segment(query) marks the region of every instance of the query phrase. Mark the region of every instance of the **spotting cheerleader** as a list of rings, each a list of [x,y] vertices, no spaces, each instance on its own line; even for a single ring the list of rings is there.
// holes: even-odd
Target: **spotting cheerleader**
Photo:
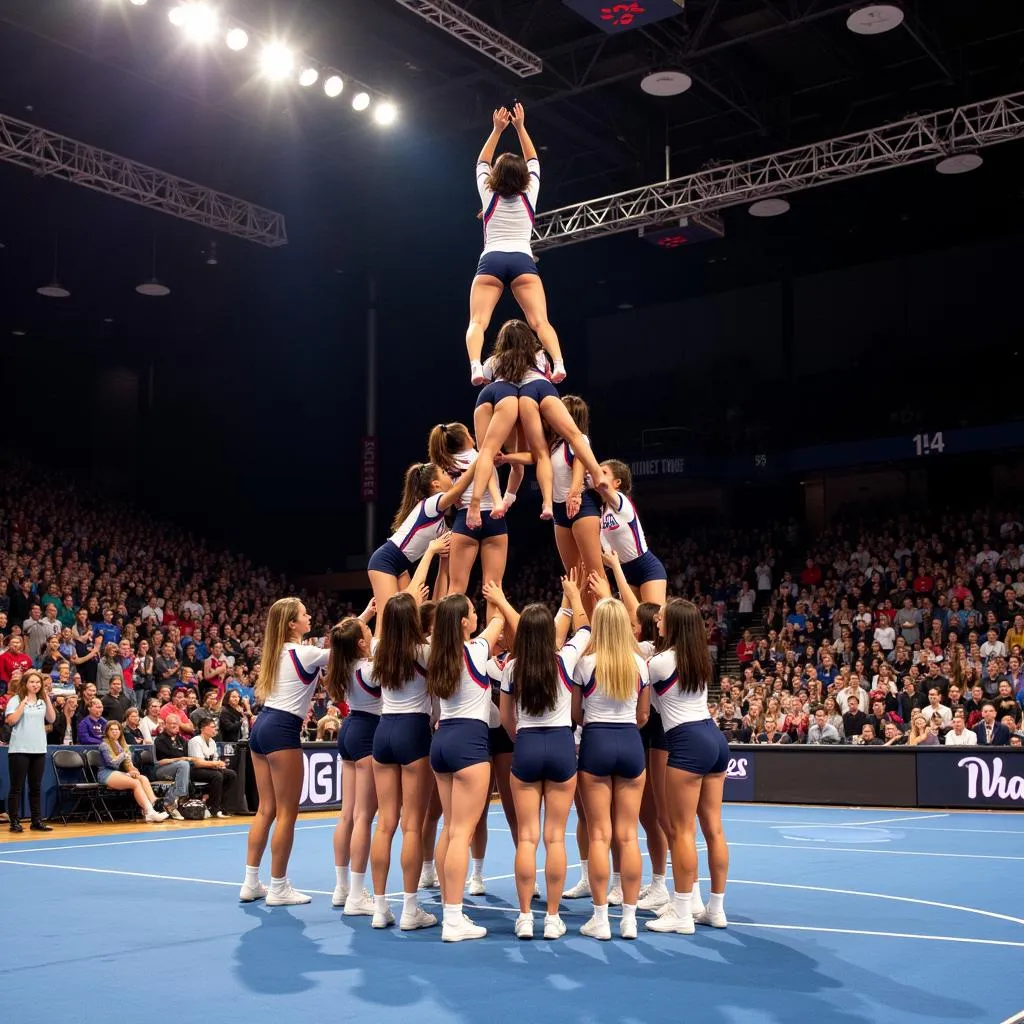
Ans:
[[[469,325],[466,336],[472,383],[478,386],[484,383],[481,359],[486,329],[506,286],[510,286],[530,326],[536,333],[554,365],[553,380],[557,383],[564,379],[565,371],[557,335],[548,318],[546,296],[532,253],[531,238],[540,183],[540,165],[535,147],[525,127],[525,115],[522,105],[517,103],[511,113],[503,107],[493,112],[491,132],[478,156],[476,178],[481,204],[484,235],[484,246],[471,288]],[[514,124],[523,154],[505,153],[493,161],[500,137],[510,123]]]

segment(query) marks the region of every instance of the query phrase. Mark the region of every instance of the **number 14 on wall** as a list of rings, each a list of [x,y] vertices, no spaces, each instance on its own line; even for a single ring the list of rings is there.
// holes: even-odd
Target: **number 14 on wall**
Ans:
[[[928,455],[932,453],[943,454],[945,445],[942,430],[929,435],[928,433],[920,433],[913,436],[912,440],[915,447],[915,452],[917,456]]]

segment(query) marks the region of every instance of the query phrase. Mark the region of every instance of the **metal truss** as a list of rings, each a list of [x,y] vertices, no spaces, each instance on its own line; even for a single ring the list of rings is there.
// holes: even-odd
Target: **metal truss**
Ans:
[[[518,75],[523,78],[538,74],[543,70],[543,62],[540,58],[449,0],[395,0],[402,6]]]
[[[968,105],[913,117],[900,122],[744,162],[702,170],[694,174],[546,212],[535,219],[535,252],[648,226],[677,221],[679,217],[721,209],[757,199],[785,195],[819,185],[857,177],[1024,137],[1024,91]]]
[[[284,246],[288,240],[283,215],[76,140],[54,133],[0,113],[0,160],[28,168],[41,176],[51,176],[215,230],[270,247]]]

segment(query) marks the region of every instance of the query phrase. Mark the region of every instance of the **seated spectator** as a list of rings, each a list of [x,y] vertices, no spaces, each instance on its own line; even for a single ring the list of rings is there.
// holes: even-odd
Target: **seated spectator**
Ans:
[[[33,659],[23,652],[23,641],[21,635],[13,634],[9,637],[7,650],[0,657],[0,692],[8,692],[14,671],[19,670],[23,673],[33,667]]]
[[[213,738],[217,725],[217,719],[205,718],[198,735],[191,737],[188,746],[188,753],[192,761],[192,778],[194,782],[207,782],[207,814],[217,818],[227,818],[222,805],[224,788],[230,786],[236,778],[236,774],[219,755],[216,743]]]
[[[115,675],[109,679],[109,692],[102,699],[104,717],[109,720],[122,722],[128,709],[135,706],[133,698],[124,692],[122,675]]]
[[[71,664],[63,661],[58,667],[55,675],[51,675],[52,683],[52,692],[56,695],[62,695],[66,696],[76,692],[72,679],[71,668]]]
[[[952,728],[944,735],[944,743],[948,746],[969,746],[978,744],[978,738],[974,732],[966,726],[966,720],[963,712],[959,711],[954,714],[952,721]]]
[[[166,724],[168,717],[173,714],[179,719],[181,730],[187,738],[194,734],[195,728],[189,716],[187,697],[188,691],[180,687],[174,690],[170,703],[162,707],[159,713],[160,719]]]
[[[938,735],[930,730],[928,721],[920,710],[916,710],[913,714],[907,741],[909,746],[926,745],[938,745],[940,741]]]
[[[836,731],[842,743],[845,739],[845,732],[842,714],[839,710],[837,702],[833,694],[828,694],[823,701],[823,708],[826,714],[826,720]]]
[[[767,744],[786,744],[790,742],[790,735],[778,729],[778,724],[776,719],[771,717],[766,717],[764,731],[757,735],[754,741],[758,743]]]
[[[974,730],[979,745],[988,746],[1002,746],[1008,744],[1011,733],[1009,729],[997,720],[997,709],[994,701],[984,700],[981,710],[982,720]]]
[[[180,662],[182,670],[188,669],[194,678],[200,677],[203,669],[203,661],[197,657],[195,642],[190,635],[183,638],[181,645],[181,660]]]
[[[316,712],[314,707],[310,707],[307,712],[307,716],[303,725],[301,736],[303,742],[315,742],[317,738],[317,727]]]
[[[921,709],[921,714],[928,723],[934,718],[938,719],[941,729],[951,724],[952,716],[950,709],[941,703],[941,693],[937,687],[931,687],[928,691],[928,705]]]
[[[226,692],[220,712],[219,725],[219,734],[222,741],[234,743],[247,738],[251,727],[253,718],[248,700],[244,698],[238,690],[230,689]]]
[[[132,745],[145,745],[147,742],[143,733],[140,727],[140,717],[138,709],[132,704],[125,713],[122,723],[122,729],[125,740]]]
[[[155,659],[154,666],[157,685],[165,684],[172,687],[180,681],[181,664],[174,654],[174,646],[172,642],[165,641],[159,654]]]
[[[102,702],[98,697],[94,697],[88,707],[88,714],[79,721],[77,732],[77,744],[96,746],[102,742],[107,723],[102,714],[103,710]],[[120,737],[120,727],[118,723],[118,734]]]
[[[867,721],[867,715],[860,710],[860,700],[858,696],[850,694],[847,698],[847,712],[843,714],[842,718],[844,735],[851,738],[860,736]]]
[[[858,709],[866,708],[868,704],[868,692],[861,687],[860,677],[855,673],[851,673],[845,687],[836,693],[836,701],[842,714],[846,714],[849,709],[849,703],[852,698],[856,698],[858,703]],[[856,732],[859,736],[860,727]]]
[[[139,727],[143,737],[143,743],[152,744],[163,728],[163,721],[160,716],[161,705],[158,699],[152,697],[147,703],[145,715],[140,719]]]
[[[1005,679],[1000,682],[998,691],[993,700],[995,704],[998,720],[1003,721],[1008,715],[1015,724],[1014,729],[1020,724],[1022,708],[1013,693],[1011,683]]]
[[[341,717],[336,707],[331,705],[324,716],[318,720],[316,738],[318,742],[331,742],[336,741],[341,725]]]
[[[97,773],[97,781],[111,789],[130,791],[144,813],[145,821],[152,823],[166,820],[169,815],[166,811],[157,812],[154,808],[156,798],[148,778],[143,775],[134,764],[131,749],[123,738],[120,723],[113,721],[105,724],[99,745],[99,751],[102,764]]]
[[[78,707],[78,696],[73,693],[64,697],[60,706],[56,708],[56,719],[47,729],[47,744],[52,745],[74,745],[77,741],[77,734],[78,724],[76,720]]]
[[[882,736],[884,732],[884,727],[887,722],[891,722],[899,728],[903,723],[895,712],[886,712],[885,707],[885,700],[879,695],[874,695],[871,702],[871,713],[868,717],[868,724],[872,725],[876,736]]]
[[[884,725],[883,741],[882,745],[887,746],[904,745],[907,741],[907,736],[891,721],[887,721]]]
[[[51,635],[47,641],[47,646],[37,659],[38,663],[36,667],[47,676],[53,676],[62,663],[70,664],[60,651],[60,640],[58,635]]]
[[[119,653],[119,647],[117,643],[107,642],[103,649],[103,655],[97,667],[96,681],[97,691],[101,698],[105,697],[110,690],[110,681],[115,677],[122,680],[122,690],[123,688],[123,676]]]
[[[208,719],[212,719],[219,724],[220,710],[219,691],[215,688],[210,688],[205,693],[201,707],[197,707],[190,712],[190,719],[194,727],[194,735],[198,735],[203,722]]]
[[[870,720],[863,725],[861,735],[853,738],[853,743],[864,746],[869,746],[882,745],[883,741],[877,734]]]
[[[155,737],[153,745],[156,762],[154,777],[160,780],[171,780],[173,785],[169,798],[165,798],[165,805],[173,819],[184,820],[176,803],[189,794],[191,779],[191,759],[188,754],[186,742],[181,733],[180,719],[175,715],[169,715],[163,725],[163,730]]]
[[[833,725],[829,723],[825,708],[818,704],[814,709],[813,720],[808,729],[806,743],[810,745],[837,744],[842,741],[842,737]]]
[[[155,670],[154,661],[149,650],[149,642],[145,639],[141,639],[138,645],[137,652],[134,657],[132,672],[135,698],[140,710],[148,699],[148,695],[153,691]]]

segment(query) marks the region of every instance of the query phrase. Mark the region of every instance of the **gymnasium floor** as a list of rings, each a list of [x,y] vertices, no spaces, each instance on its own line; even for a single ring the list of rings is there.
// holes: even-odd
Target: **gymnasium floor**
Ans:
[[[499,807],[491,807],[487,897],[465,900],[470,914],[493,931],[482,941],[443,946],[437,928],[413,933],[372,930],[366,918],[347,919],[329,905],[333,878],[329,815],[301,819],[290,873],[295,885],[316,894],[310,906],[271,909],[236,903],[248,820],[239,818],[218,828],[145,827],[89,836],[74,827],[36,840],[0,844],[0,914],[5,942],[0,965],[0,1019],[23,1023],[63,1021],[75,1024],[168,1015],[178,1018],[272,1024],[366,1021],[382,1024],[516,1021],[523,1024],[680,1021],[764,1024],[779,1021],[852,1022],[1005,1022],[1024,1008],[1024,815],[728,805],[724,819],[734,855],[727,903],[728,931],[699,928],[694,937],[656,935],[641,929],[638,941],[601,943],[575,934],[590,910],[588,901],[562,901],[569,934],[559,942],[518,942],[513,936],[512,845]]]

